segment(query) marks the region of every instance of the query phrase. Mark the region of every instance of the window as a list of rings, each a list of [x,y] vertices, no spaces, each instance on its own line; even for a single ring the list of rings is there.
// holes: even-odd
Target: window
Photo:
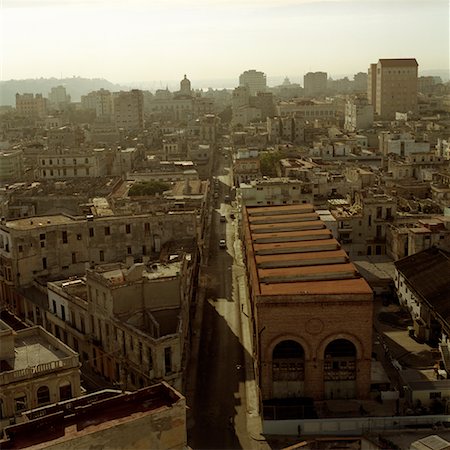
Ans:
[[[126,224],[125,229],[126,229],[126,233],[129,234],[131,233],[131,226],[130,224]]]
[[[61,307],[61,317],[64,322],[66,320],[65,307],[64,305],[60,305]]]
[[[21,245],[18,246],[18,251],[21,252],[23,251],[23,246]]]
[[[72,256],[72,264],[75,264],[77,261],[76,257],[76,253],[72,253],[71,258]]]
[[[165,370],[165,374],[170,374],[172,371],[172,352],[171,347],[166,347],[164,351]]]
[[[57,307],[56,302],[54,299],[52,302],[52,309],[54,314],[56,314],[57,310]]]
[[[144,230],[147,234],[150,230],[150,223],[144,223]]]
[[[45,248],[45,241],[41,241],[40,243],[40,247],[43,248]]]
[[[47,259],[48,258],[44,257],[42,259],[42,264],[43,270],[46,270],[47,268]]]
[[[71,386],[69,381],[65,381],[60,384],[59,389],[59,401],[61,401],[68,400],[72,398],[72,386]]]
[[[142,247],[142,255],[146,255],[147,254],[146,247],[144,244]]]
[[[15,406],[15,411],[18,412],[23,411],[28,409],[27,402],[27,398],[25,394],[23,393],[21,393],[17,395],[14,400]]]
[[[43,234],[40,234],[40,240],[45,240],[46,236],[44,232]]]
[[[68,243],[68,238],[67,231],[63,231],[62,234],[62,241],[64,244]]]
[[[92,228],[89,228],[89,237],[94,237],[94,228],[90,227]]]
[[[104,260],[104,251],[102,250],[100,250],[99,258],[102,263]]]
[[[50,403],[50,395],[49,388],[46,386],[42,386],[38,388],[37,393],[37,401],[38,405],[44,405],[48,403]]]
[[[150,372],[153,368],[153,363],[152,350],[149,346],[147,350],[148,354],[148,369]]]
[[[108,226],[104,228],[105,234],[105,236],[109,236],[110,234],[110,227]]]
[[[127,254],[130,255],[132,254],[132,250],[131,246],[128,246],[127,249]]]
[[[441,398],[441,392],[430,392],[429,394],[429,398],[432,399],[436,399]]]

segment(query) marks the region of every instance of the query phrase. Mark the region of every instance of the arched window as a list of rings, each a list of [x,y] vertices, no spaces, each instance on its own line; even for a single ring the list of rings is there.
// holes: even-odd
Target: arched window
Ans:
[[[46,386],[42,386],[38,388],[37,393],[37,401],[38,405],[44,405],[50,403],[50,395],[49,388]]]
[[[325,398],[329,399],[336,398],[353,398],[356,394],[355,388],[356,374],[356,359],[357,353],[355,345],[347,339],[336,339],[328,344],[324,353],[324,371],[325,393]]]
[[[59,389],[59,397],[60,401],[62,401],[67,400],[72,398],[72,393],[71,384],[69,381],[65,381],[60,384]]]
[[[272,357],[273,369],[273,381],[287,381],[304,380],[304,350],[300,344],[292,340],[286,340],[277,344],[273,351]]]

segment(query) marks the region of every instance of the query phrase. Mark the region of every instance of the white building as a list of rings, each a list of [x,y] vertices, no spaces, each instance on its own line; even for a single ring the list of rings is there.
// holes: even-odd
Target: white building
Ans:
[[[373,110],[373,106],[369,104],[365,101],[354,99],[347,102],[345,106],[345,118],[344,129],[348,131],[356,131],[362,129],[368,129],[372,127],[373,123],[374,114]]]

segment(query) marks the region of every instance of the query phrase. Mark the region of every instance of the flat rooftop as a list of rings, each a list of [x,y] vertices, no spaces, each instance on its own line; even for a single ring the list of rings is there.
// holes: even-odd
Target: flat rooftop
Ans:
[[[69,441],[102,431],[106,432],[108,430],[128,422],[132,422],[145,416],[163,413],[171,408],[184,401],[184,397],[166,383],[162,382],[155,385],[132,392],[122,393],[111,391],[103,391],[96,393],[88,399],[81,397],[69,401],[51,405],[25,413],[26,422],[7,427],[4,431],[2,440],[0,437],[0,446],[11,449],[29,448],[38,449],[68,447]],[[178,420],[185,420],[185,416],[181,410]],[[165,416],[166,420],[170,421],[170,417]]]
[[[24,336],[19,332],[15,339],[15,357],[13,370],[19,370],[37,366],[43,364],[54,362],[72,355],[62,350],[52,346],[51,343],[38,333],[35,333],[29,336]]]
[[[347,253],[340,246],[312,206],[304,204],[269,207],[247,207],[244,211],[244,232],[249,269],[253,275],[254,292],[264,296],[290,295],[295,296],[313,294],[371,294],[372,292],[366,281],[362,278],[354,264],[350,262]]]
[[[62,214],[57,214],[59,215],[39,216],[40,217],[25,218],[13,220],[8,220],[5,225],[9,228],[20,230],[30,230],[35,229],[41,227],[47,227],[50,225],[58,225],[72,223],[76,221],[76,219]]]

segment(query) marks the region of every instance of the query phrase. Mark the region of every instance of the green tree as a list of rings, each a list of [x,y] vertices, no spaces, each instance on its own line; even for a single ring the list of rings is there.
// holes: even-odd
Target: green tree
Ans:
[[[151,181],[149,182],[139,182],[134,184],[129,190],[128,195],[132,197],[133,196],[151,196],[162,193],[170,188],[170,185],[166,183],[158,181]]]

